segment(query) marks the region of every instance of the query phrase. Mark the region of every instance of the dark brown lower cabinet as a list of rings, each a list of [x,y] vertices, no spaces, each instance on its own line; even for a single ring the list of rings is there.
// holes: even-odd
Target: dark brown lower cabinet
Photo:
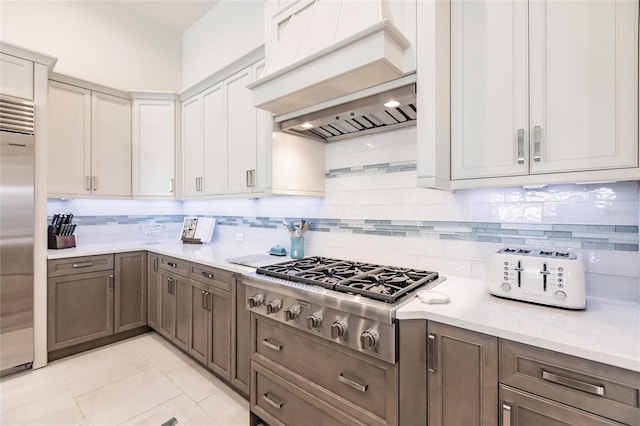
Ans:
[[[114,274],[113,270],[81,273],[50,278],[48,280],[48,352],[108,336],[113,334],[113,328]]]
[[[158,331],[168,339],[175,345],[185,351],[188,351],[189,343],[189,330],[191,310],[190,284],[188,279],[175,273],[160,269],[160,280],[161,284],[160,303],[160,326]]]
[[[114,333],[118,333],[147,325],[147,255],[146,251],[139,251],[137,252],[119,253],[115,255],[114,323]]]
[[[190,330],[188,351],[193,357],[209,367],[213,371],[228,381],[230,380],[231,335],[230,318],[230,293],[194,280],[190,280],[190,299],[191,303]]]
[[[498,341],[496,337],[429,321],[427,325],[427,341],[428,425],[433,426],[490,426],[495,426],[498,421]]]
[[[147,323],[147,255],[145,251],[50,260],[48,264],[48,352],[92,341],[127,331],[144,327]]]
[[[506,386],[500,385],[500,426],[507,426],[613,426],[622,424],[568,406],[563,404]]]
[[[231,383],[241,392],[248,397],[249,393],[250,373],[250,312],[246,306],[247,301],[246,288],[239,276],[234,278],[234,282],[232,287],[231,314],[232,341],[231,342]]]
[[[147,321],[149,326],[158,332],[160,328],[160,299],[162,288],[161,289],[162,284],[160,279],[159,266],[159,255],[152,253],[148,253],[148,265],[147,269],[148,273],[148,312]]]

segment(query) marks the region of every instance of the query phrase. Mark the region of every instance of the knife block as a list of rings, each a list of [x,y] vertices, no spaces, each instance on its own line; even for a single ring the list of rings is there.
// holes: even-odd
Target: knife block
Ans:
[[[71,248],[76,247],[76,242],[75,235],[59,235],[55,234],[55,228],[52,226],[48,226],[48,249],[60,249]]]

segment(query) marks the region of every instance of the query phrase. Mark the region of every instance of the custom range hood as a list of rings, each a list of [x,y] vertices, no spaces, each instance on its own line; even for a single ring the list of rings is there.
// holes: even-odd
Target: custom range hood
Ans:
[[[387,0],[299,0],[289,10],[281,11],[272,18],[269,32],[272,38],[267,40],[267,54],[265,70],[260,78],[247,87],[253,91],[255,106],[279,116],[309,109],[320,104],[404,77],[416,69],[410,65],[413,59],[410,42],[394,24],[391,6]]]
[[[372,133],[376,133],[393,129],[415,125],[417,112],[415,74],[336,99],[314,107],[275,117],[275,129],[307,137],[331,142]]]

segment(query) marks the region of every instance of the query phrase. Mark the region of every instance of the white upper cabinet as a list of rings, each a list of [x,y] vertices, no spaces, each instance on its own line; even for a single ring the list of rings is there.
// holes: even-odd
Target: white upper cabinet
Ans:
[[[224,85],[220,83],[202,92],[202,97],[203,115],[204,119],[203,124],[203,157],[204,161],[203,182],[203,195],[214,195],[224,193],[227,187],[227,172],[228,168],[227,159],[227,128],[225,119],[224,98]]]
[[[0,94],[7,95],[24,99],[33,100],[34,68],[33,62],[20,58],[2,53],[0,56]]]
[[[52,81],[50,81],[48,99],[48,145],[47,149],[48,167],[48,190],[49,196],[89,196],[91,192],[91,91],[87,89]]]
[[[622,0],[602,1],[513,1],[453,0],[451,10],[451,176],[453,188],[486,184],[524,184],[638,178],[638,2]]]
[[[130,100],[51,80],[49,88],[48,115],[48,192],[50,197],[87,196],[116,198],[131,197],[131,104]]]
[[[204,164],[203,155],[202,109],[201,108],[202,103],[200,95],[196,95],[184,101],[182,105],[182,158],[183,162],[182,189],[182,193],[183,197],[201,196]]]
[[[256,165],[257,136],[256,117],[257,111],[252,104],[252,96],[251,91],[245,87],[253,80],[253,67],[249,67],[230,77],[224,81],[226,96],[227,150],[227,193],[234,194],[251,193],[254,184]]]
[[[176,102],[171,96],[171,99],[134,99],[132,103],[133,124],[132,139],[132,170],[133,196],[137,198],[174,198],[176,194],[175,150],[176,146]]]

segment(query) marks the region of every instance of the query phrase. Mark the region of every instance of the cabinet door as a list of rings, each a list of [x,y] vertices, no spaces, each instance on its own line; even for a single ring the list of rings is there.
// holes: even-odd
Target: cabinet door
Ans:
[[[429,321],[427,341],[428,395],[428,421],[430,425],[455,426],[461,425],[470,426],[481,426],[496,425],[498,420],[497,406],[498,396],[498,338]]]
[[[265,192],[267,183],[267,173],[272,174],[272,162],[273,154],[272,150],[273,124],[272,114],[267,111],[256,109],[256,161],[253,186],[252,191],[258,193]],[[262,60],[252,65],[254,81],[260,78],[265,68],[265,62]],[[323,171],[321,175],[324,183],[324,166]],[[270,181],[273,176],[269,176]]]
[[[230,294],[226,292],[210,287],[208,296],[211,313],[211,319],[209,347],[209,367],[219,375],[229,381],[231,368],[230,369],[231,341],[231,317]]]
[[[507,1],[482,0],[478,1],[452,0],[451,8],[451,179],[459,179],[498,176],[523,175],[528,173],[528,135],[527,2],[519,0]]]
[[[33,100],[33,62],[9,55],[5,54],[0,54],[0,94],[26,99]]]
[[[47,180],[49,196],[90,196],[91,189],[91,92],[85,89],[53,81],[50,81],[49,88],[47,112],[48,116],[47,129],[48,139],[47,146],[48,176]]]
[[[131,104],[129,100],[96,92],[92,92],[91,126],[92,140],[91,168],[92,172],[92,194],[105,197],[131,197]]]
[[[224,107],[224,95],[223,84],[220,83],[202,93],[203,117],[203,156],[205,166],[203,172],[202,192],[206,195],[224,194],[227,184],[227,143],[226,127]]]
[[[160,315],[162,284],[160,280],[159,263],[159,257],[157,254],[149,253],[148,256],[148,315],[147,320],[149,326],[158,332],[160,328]]]
[[[238,389],[248,395],[249,393],[250,369],[250,327],[249,312],[246,306],[247,300],[246,291],[246,287],[239,279],[235,279],[232,288],[232,326],[231,359],[232,363],[231,368],[231,383]]]
[[[620,423],[614,422],[556,402],[508,387],[500,385],[500,425],[521,426],[564,426],[575,425],[606,426],[623,425]]]
[[[175,321],[174,332],[172,338],[173,343],[187,353],[189,346],[189,331],[191,315],[191,287],[188,279],[177,275],[175,277],[174,295],[175,299]]]
[[[113,270],[103,271],[48,278],[48,313],[48,352],[77,344],[93,340],[113,334],[113,296],[114,275]]]
[[[209,327],[211,315],[209,309],[209,287],[194,280],[190,280],[191,304],[191,309],[189,333],[189,342],[188,353],[203,364],[207,365],[208,355]]]
[[[201,194],[201,182],[203,175],[203,159],[202,104],[200,95],[197,95],[183,102],[182,107],[182,142],[183,152],[182,156],[183,160],[183,176],[182,180],[183,196],[197,196]]]
[[[251,91],[245,87],[252,81],[252,69],[249,67],[225,80],[227,127],[227,192],[234,194],[251,192],[250,174],[255,173],[256,163],[256,110],[253,106]]]
[[[133,100],[133,106],[132,159],[133,197],[173,198],[175,194],[175,100]]]
[[[147,325],[147,254],[144,250],[139,252],[121,253],[115,254],[115,290],[114,313],[114,333],[128,330]]]
[[[172,341],[175,327],[175,316],[176,308],[174,291],[175,293],[176,282],[175,275],[162,270],[160,272],[160,290],[161,288],[160,299],[159,327],[158,331],[168,339]]]
[[[543,173],[632,167],[638,165],[638,85],[638,1],[615,0],[611,1],[534,1],[529,3],[530,17],[530,100],[531,104],[530,137],[531,173]]]

